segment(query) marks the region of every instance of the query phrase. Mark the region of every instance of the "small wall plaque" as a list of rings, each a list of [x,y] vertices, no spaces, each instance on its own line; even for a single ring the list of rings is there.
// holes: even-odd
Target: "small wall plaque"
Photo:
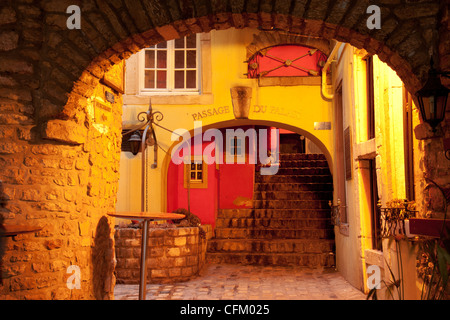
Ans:
[[[331,122],[314,122],[314,130],[331,130]]]
[[[106,104],[98,100],[95,100],[94,102],[95,122],[95,123],[100,124],[108,125],[110,121],[110,117],[112,110],[112,108]]]
[[[105,92],[105,99],[109,102],[113,104],[114,102],[114,94],[110,92],[106,91]]]

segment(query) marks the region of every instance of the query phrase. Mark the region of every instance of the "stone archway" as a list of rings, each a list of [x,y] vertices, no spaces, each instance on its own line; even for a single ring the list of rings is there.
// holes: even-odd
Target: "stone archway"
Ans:
[[[419,89],[428,71],[433,38],[437,37],[435,28],[440,24],[440,54],[444,56],[440,64],[442,70],[448,70],[443,41],[446,41],[444,6],[440,11],[439,3],[435,2],[411,5],[405,8],[403,4],[384,6],[380,4],[382,11],[382,28],[371,30],[367,28],[367,2],[329,1],[315,1],[309,5],[288,1],[275,4],[260,2],[246,4],[240,1],[228,4],[227,1],[219,1],[214,7],[206,1],[194,5],[183,1],[170,3],[158,2],[145,3],[126,1],[123,6],[104,3],[92,3],[82,11],[83,28],[81,33],[75,30],[68,31],[66,27],[65,3],[59,1],[57,5],[50,1],[42,10],[48,25],[43,38],[43,47],[48,56],[40,69],[40,78],[46,85],[42,88],[43,98],[47,97],[56,104],[51,107],[70,117],[71,104],[76,104],[80,96],[88,97],[93,83],[96,83],[111,66],[147,45],[176,38],[191,33],[208,32],[213,29],[260,27],[267,30],[274,28],[297,34],[346,42],[358,48],[364,48],[371,54],[376,54],[399,74],[409,91],[413,93]],[[65,99],[70,91],[70,98]]]
[[[94,290],[91,261],[95,246],[97,224],[104,221],[106,211],[114,209],[117,187],[120,141],[120,110],[114,113],[116,126],[110,135],[102,134],[92,128],[87,110],[88,101],[108,70],[145,46],[189,34],[230,28],[261,27],[265,29],[275,28],[290,32],[346,42],[375,54],[396,70],[410,92],[415,93],[424,81],[429,67],[429,51],[433,46],[432,38],[439,39],[438,49],[433,51],[439,58],[440,70],[450,70],[448,7],[444,1],[420,1],[413,4],[387,4],[383,1],[374,1],[382,9],[382,29],[369,30],[366,26],[368,1],[217,1],[213,4],[208,1],[124,1],[120,2],[94,1],[68,1],[45,0],[24,4],[9,0],[0,7],[0,26],[1,30],[0,61],[0,136],[3,140],[0,146],[0,179],[3,183],[2,198],[5,204],[1,212],[7,222],[36,225],[44,228],[36,234],[37,240],[29,241],[32,235],[17,236],[6,243],[3,285],[1,289],[1,298],[54,299],[94,298]],[[81,7],[81,30],[68,30],[66,8],[75,4]],[[66,269],[71,265],[81,266],[81,290],[67,290],[66,279],[70,276]],[[430,152],[439,146],[440,138],[427,146]],[[430,157],[426,161],[426,168],[432,168],[436,159]],[[98,295],[111,297],[112,291]],[[116,103],[120,104],[120,93],[117,93]]]
[[[333,161],[330,149],[329,151],[330,146],[325,145],[323,141],[322,141],[312,133],[299,127],[295,127],[287,124],[271,120],[270,119],[264,120],[235,119],[233,120],[218,122],[214,122],[202,127],[204,133],[207,129],[224,129],[233,127],[260,126],[273,127],[285,129],[300,135],[304,136],[313,142],[320,150],[323,154],[327,162],[331,175],[333,172]],[[162,199],[162,204],[163,210],[166,210],[167,204],[167,179],[169,167],[171,160],[171,156],[172,151],[180,142],[174,142],[168,149],[165,155],[162,163],[161,176],[164,177],[161,181]],[[194,138],[194,129],[189,129],[189,135]]]
[[[333,180],[337,179],[332,175],[333,161],[331,154],[332,146],[330,142],[300,127],[274,120],[268,119],[241,119],[213,122],[198,130],[191,129],[183,139],[172,144],[165,155],[161,171],[161,183],[163,210],[169,212],[178,207],[188,208],[201,219],[201,223],[212,226],[212,238],[208,240],[207,261],[214,264],[230,263],[242,265],[250,264],[279,266],[330,267],[335,265],[334,234],[328,201],[333,198]],[[185,165],[171,160],[179,158],[179,150],[183,148],[180,144],[184,141],[190,141],[191,146],[201,140],[201,135],[207,133],[211,128],[223,133],[214,136],[216,156],[223,159],[218,162],[203,164],[204,175],[207,176],[207,189],[191,189],[189,197],[186,184],[181,177]],[[276,162],[277,169],[268,175],[260,172],[260,165],[263,160],[249,160],[253,145],[258,151],[261,141],[260,130],[267,130],[271,128],[284,129],[297,137],[302,136],[314,143],[319,152],[298,152],[284,151],[280,148],[270,150],[278,154]],[[237,127],[246,132],[255,131],[254,140],[248,136],[248,141],[242,145],[248,157],[243,166],[239,169],[225,160],[227,135],[224,130],[232,129],[231,135]],[[191,157],[202,157],[192,146]],[[202,143],[204,147],[210,143],[207,137]],[[203,153],[204,159],[209,157],[210,150]],[[222,138],[224,142],[217,144],[217,140]],[[193,136],[200,137],[199,141]]]

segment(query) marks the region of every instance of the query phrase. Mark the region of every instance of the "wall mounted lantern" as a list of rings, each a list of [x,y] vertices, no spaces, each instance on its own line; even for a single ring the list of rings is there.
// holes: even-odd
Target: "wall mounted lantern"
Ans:
[[[129,140],[127,141],[130,143],[131,151],[133,155],[137,155],[137,154],[140,150],[141,140],[141,136],[139,132],[140,131],[135,131],[131,136]]]
[[[436,132],[436,126],[444,120],[449,91],[446,87],[442,85],[439,75],[443,75],[448,76],[448,73],[441,73],[434,69],[432,58],[431,60],[431,67],[429,71],[428,78],[423,88],[417,91],[416,95],[419,103],[419,107],[423,121],[428,123],[432,128],[433,132]]]
[[[147,146],[154,146],[154,164],[152,164],[152,168],[157,168],[157,149],[158,147],[156,135],[154,130],[153,125],[157,125],[154,120],[160,121],[164,118],[163,114],[159,111],[153,111],[152,106],[150,101],[149,105],[149,109],[145,112],[140,112],[137,117],[139,122],[145,122],[141,125],[138,125],[138,127],[130,130],[122,135],[124,137],[129,134],[132,134],[128,140],[130,144],[131,151],[135,156],[140,152],[144,152]],[[140,132],[143,128],[143,133],[141,134]]]

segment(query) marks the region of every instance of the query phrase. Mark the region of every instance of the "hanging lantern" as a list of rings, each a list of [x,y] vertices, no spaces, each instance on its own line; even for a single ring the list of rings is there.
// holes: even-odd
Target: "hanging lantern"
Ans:
[[[130,144],[132,154],[135,155],[140,151],[141,145],[141,136],[138,131],[137,131],[133,133],[128,141]]]
[[[449,91],[446,87],[442,85],[438,72],[433,68],[433,62],[431,62],[431,66],[426,84],[416,94],[419,103],[419,107],[423,121],[429,123],[435,133],[438,124],[444,120]]]

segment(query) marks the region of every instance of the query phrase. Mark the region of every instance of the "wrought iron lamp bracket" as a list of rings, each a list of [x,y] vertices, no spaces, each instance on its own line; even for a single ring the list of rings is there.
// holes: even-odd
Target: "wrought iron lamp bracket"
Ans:
[[[154,162],[151,166],[152,169],[157,168],[157,159],[158,143],[156,134],[153,125],[157,121],[159,122],[163,120],[164,116],[161,111],[153,111],[151,101],[149,103],[149,108],[147,111],[141,112],[137,115],[137,120],[143,124],[125,133],[123,136],[134,133],[143,129],[144,127],[144,132],[141,138],[140,145],[140,150],[143,154],[147,146],[154,146]]]

